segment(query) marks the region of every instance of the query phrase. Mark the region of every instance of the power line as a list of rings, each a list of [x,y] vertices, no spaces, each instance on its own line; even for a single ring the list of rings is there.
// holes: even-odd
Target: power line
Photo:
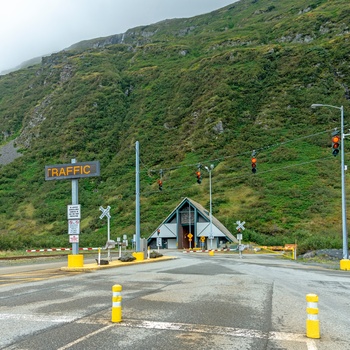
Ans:
[[[303,162],[297,163],[280,167],[270,169],[262,171],[259,171],[259,174],[254,174],[254,175],[249,172],[242,174],[230,175],[230,179],[234,179],[245,178],[249,176],[253,176],[254,177],[259,176],[262,174],[274,172],[288,169],[289,168],[306,165],[323,161],[328,160],[332,157],[330,156]],[[193,184],[191,183],[192,184],[178,187],[165,187],[165,193],[173,191],[183,190],[184,189],[193,188]],[[147,190],[143,192],[142,191],[142,195],[152,194],[159,193],[159,191],[155,190]],[[243,167],[240,168],[243,169]]]
[[[168,172],[179,169],[189,167],[197,167],[198,163],[217,163],[229,159],[239,157],[246,155],[251,155],[251,149],[249,151],[238,153],[231,155],[220,157],[209,160],[200,161],[195,163],[189,164],[185,164],[173,166],[166,168],[162,167],[163,172]],[[262,152],[269,149],[278,147],[306,139],[318,136],[327,133],[331,132],[333,129],[327,130],[299,137],[294,139],[265,146],[255,149],[256,152]],[[144,166],[149,174],[153,173],[157,173],[160,171],[154,169],[148,168],[145,164]]]

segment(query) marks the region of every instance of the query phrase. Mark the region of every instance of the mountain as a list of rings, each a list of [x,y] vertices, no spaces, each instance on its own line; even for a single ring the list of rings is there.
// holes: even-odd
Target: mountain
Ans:
[[[41,62],[42,57],[36,57],[31,59],[30,59],[21,63],[21,64],[17,66],[0,72],[0,76],[3,75],[8,74],[12,72],[16,71],[20,69],[26,68],[33,65],[40,64]]]
[[[350,2],[343,0],[243,0],[211,13],[186,19],[174,19],[131,29],[122,34],[79,43],[61,52],[42,58],[42,62],[0,77],[0,122],[2,146],[12,141],[23,155],[0,167],[0,249],[18,249],[33,247],[67,246],[67,205],[71,203],[71,181],[45,181],[44,170],[47,165],[100,160],[101,177],[79,179],[79,202],[82,207],[80,246],[103,246],[106,240],[106,222],[99,219],[99,206],[111,206],[111,239],[124,234],[131,238],[135,231],[135,142],[139,140],[141,165],[141,236],[147,237],[185,196],[209,208],[209,176],[204,167],[213,164],[212,179],[213,214],[234,234],[237,219],[245,222],[244,240],[267,244],[299,243],[301,249],[328,247],[338,248],[342,245],[340,156],[333,157],[331,147],[331,134],[340,124],[340,109],[328,107],[310,108],[315,103],[344,107],[346,127],[349,102]],[[253,175],[251,161],[254,150],[257,158],[257,172]],[[197,185],[196,170],[201,163],[202,183]],[[162,177],[163,190],[159,192],[157,181]]]

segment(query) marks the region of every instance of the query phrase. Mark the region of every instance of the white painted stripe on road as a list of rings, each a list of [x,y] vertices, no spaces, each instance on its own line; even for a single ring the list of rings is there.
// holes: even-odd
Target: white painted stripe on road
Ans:
[[[58,350],[65,350],[71,347],[72,346],[77,344],[93,336],[110,328],[115,325],[109,325],[90,333],[89,334],[74,341],[70,343],[69,343],[62,347],[57,349]]]
[[[50,316],[41,314],[39,315],[17,314],[10,314],[0,313],[0,318],[1,320],[5,319],[9,320],[22,321],[42,322],[63,323],[67,323],[72,322],[81,317],[82,316]]]
[[[206,325],[198,325],[182,323],[149,321],[132,319],[124,320],[122,322],[110,324],[110,321],[103,319],[97,319],[93,317],[89,317],[81,318],[81,315],[71,316],[56,316],[54,317],[45,315],[11,314],[0,313],[0,319],[20,321],[45,322],[60,323],[68,323],[76,321],[77,323],[84,324],[104,324],[105,326],[96,331],[78,339],[71,343],[70,343],[56,350],[63,350],[67,349],[71,346],[81,342],[94,335],[116,326],[142,328],[149,329],[168,330],[211,334],[256,339],[263,339],[283,341],[288,341],[301,342],[306,344],[308,350],[317,350],[316,342],[312,339],[306,338],[305,334],[300,334],[281,332],[265,332],[257,330],[229,327],[225,327]]]
[[[274,340],[301,342],[306,343],[307,347],[307,350],[318,350],[315,341],[307,338],[304,334],[298,334],[282,332],[264,332],[256,330],[228,327],[224,327],[205,325],[199,325],[179,323],[146,321],[138,320],[123,320],[122,322],[117,324],[117,326],[132,327],[152,329],[167,330],[212,334],[248,338],[254,338]]]
[[[316,342],[312,339],[306,338],[306,336],[301,334],[297,334],[281,332],[270,332],[269,335],[269,339],[273,340],[292,341],[302,342],[306,342],[307,348],[307,350],[317,350]]]
[[[312,339],[308,339],[307,342],[307,349],[310,350],[317,350],[317,347],[315,341]]]

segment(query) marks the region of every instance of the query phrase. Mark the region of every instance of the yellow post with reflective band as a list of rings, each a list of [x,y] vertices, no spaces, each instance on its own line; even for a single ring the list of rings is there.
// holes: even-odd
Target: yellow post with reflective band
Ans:
[[[112,299],[112,310],[111,321],[114,322],[121,322],[122,320],[122,309],[121,305],[122,295],[121,297],[122,286],[120,285],[113,285],[112,290],[113,294]]]
[[[307,310],[306,308],[307,313],[306,328],[306,335],[308,338],[312,338],[316,339],[320,338],[320,326],[318,316],[319,311],[318,310],[318,295],[314,294],[307,294],[306,296],[307,306]]]

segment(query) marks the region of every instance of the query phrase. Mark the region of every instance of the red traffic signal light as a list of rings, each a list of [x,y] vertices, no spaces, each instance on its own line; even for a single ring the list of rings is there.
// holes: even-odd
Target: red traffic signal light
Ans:
[[[200,184],[201,184],[202,179],[201,176],[201,172],[199,171],[196,172],[197,178],[197,183]]]
[[[257,169],[256,170],[257,160],[254,156],[251,160],[252,169],[252,173],[256,173]]]
[[[332,138],[332,154],[335,156],[337,156],[339,152],[340,144],[340,139],[339,135],[334,135]]]

